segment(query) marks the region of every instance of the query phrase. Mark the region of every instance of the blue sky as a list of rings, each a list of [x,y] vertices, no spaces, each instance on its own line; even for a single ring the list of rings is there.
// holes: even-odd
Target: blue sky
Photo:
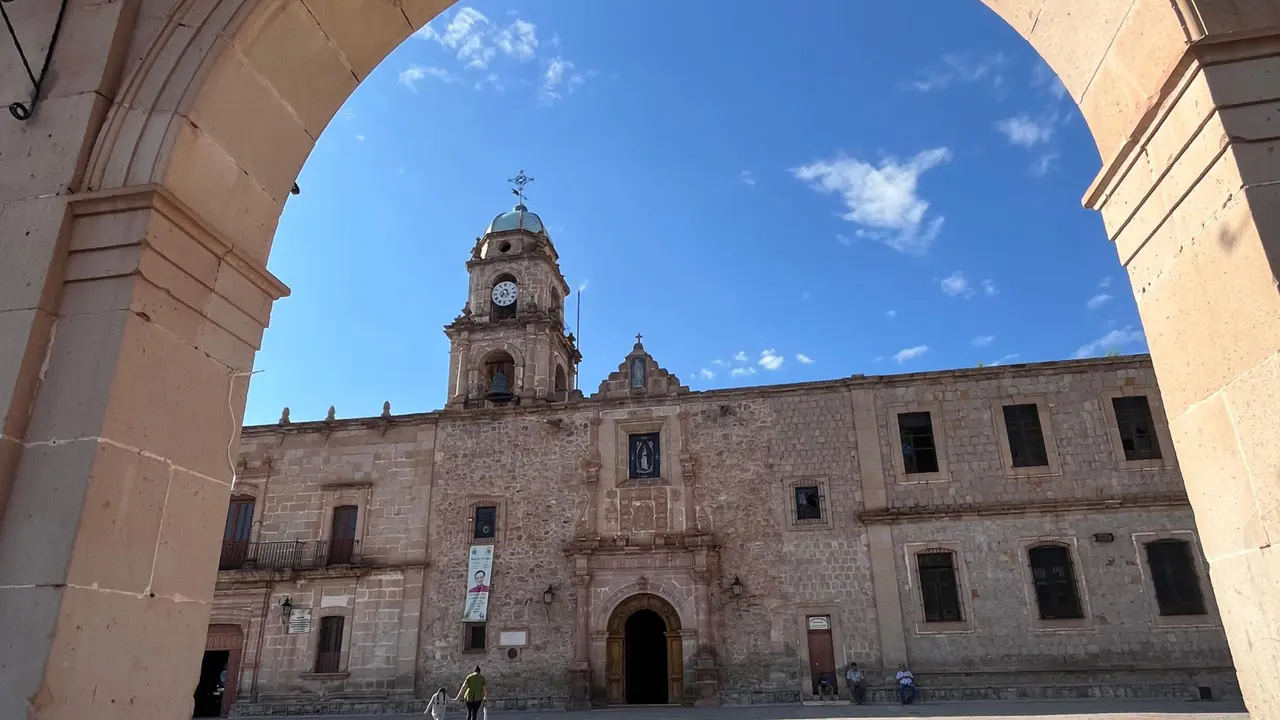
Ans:
[[[927,17],[916,3],[754,0],[482,1],[455,5],[390,55],[346,103],[319,140],[283,213],[269,266],[294,292],[276,304],[256,365],[245,422],[274,422],[287,404],[295,420],[318,419],[333,404],[340,417],[376,415],[386,399],[397,413],[437,409],[445,400],[449,345],[440,328],[457,316],[466,298],[465,259],[490,220],[513,204],[506,180],[523,168],[533,177],[528,204],[549,226],[570,285],[581,290],[582,387],[589,395],[621,361],[639,332],[654,357],[694,389],[809,381],[860,373],[881,374],[1146,351],[1131,290],[1097,215],[1079,205],[1101,162],[1076,106],[1027,44],[977,1],[929,3]]]

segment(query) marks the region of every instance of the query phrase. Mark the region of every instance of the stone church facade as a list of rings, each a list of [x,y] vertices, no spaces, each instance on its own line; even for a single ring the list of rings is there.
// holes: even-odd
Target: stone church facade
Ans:
[[[637,343],[590,397],[577,388],[577,344],[564,325],[565,282],[541,219],[521,206],[498,217],[472,250],[468,304],[445,330],[453,345],[445,409],[421,414],[295,422],[243,428],[202,683],[207,713],[256,714],[420,709],[432,689],[455,690],[470,667],[484,668],[495,708],[556,708],[636,703],[749,704],[814,700],[825,677],[844,689],[843,668],[854,661],[867,671],[873,699],[889,699],[898,663],[912,667],[926,699],[1081,697],[1222,697],[1239,691],[1149,358],[1137,356],[883,376],[854,376],[824,382],[693,392]],[[488,590],[483,620],[462,618],[473,584]],[[493,558],[478,580],[467,558],[475,547]],[[224,693],[208,693],[219,666],[227,671]]]

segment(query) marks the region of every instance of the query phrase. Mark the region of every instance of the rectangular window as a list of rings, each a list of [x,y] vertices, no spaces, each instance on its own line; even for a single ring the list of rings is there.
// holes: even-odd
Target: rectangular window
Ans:
[[[473,540],[492,540],[496,538],[497,506],[478,506],[474,508],[473,525]]]
[[[910,474],[933,473],[939,471],[938,457],[930,413],[926,411],[899,413],[898,420],[905,473]]]
[[[1162,457],[1147,396],[1116,396],[1112,401],[1126,461],[1145,460],[1156,460]]]
[[[352,564],[355,556],[355,550],[358,508],[354,506],[339,506],[334,509],[331,529],[330,544],[327,560],[327,565],[347,565]]]
[[[1057,544],[1036,546],[1029,549],[1028,553],[1040,619],[1047,620],[1080,619],[1084,617],[1078,593],[1070,551],[1067,547]]]
[[[464,652],[484,652],[486,649],[486,631],[487,627],[485,623],[469,623],[464,625]]]
[[[798,486],[794,488],[795,516],[797,524],[821,522],[823,518],[822,497],[818,486]]]
[[[1049,466],[1045,441],[1039,415],[1039,410],[1037,404],[1004,405],[1003,412],[1013,468]]]
[[[220,557],[219,570],[234,570],[242,567],[248,555],[255,504],[253,497],[232,497],[224,531],[224,538]]]
[[[342,643],[344,626],[344,618],[340,616],[326,616],[321,618],[319,642],[317,651],[315,673],[336,673],[340,671]]]
[[[1182,540],[1168,539],[1147,543],[1145,547],[1160,614],[1164,616],[1194,616],[1207,614],[1203,594],[1201,590],[1190,543]]]
[[[952,551],[941,550],[920,552],[916,556],[918,574],[924,610],[924,622],[959,622],[963,621],[956,570],[955,555]]]
[[[660,432],[634,434],[628,435],[628,475],[629,479],[653,479],[660,478]]]

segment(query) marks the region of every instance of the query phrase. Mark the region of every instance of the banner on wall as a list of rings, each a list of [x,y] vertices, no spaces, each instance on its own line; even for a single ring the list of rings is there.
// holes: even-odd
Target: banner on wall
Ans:
[[[468,572],[466,578],[467,587],[464,605],[463,622],[486,622],[487,608],[490,591],[492,571],[493,545],[478,545],[470,547],[469,553]]]

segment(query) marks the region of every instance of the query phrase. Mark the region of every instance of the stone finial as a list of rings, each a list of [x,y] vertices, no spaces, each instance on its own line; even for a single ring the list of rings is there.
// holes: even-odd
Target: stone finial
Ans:
[[[279,420],[279,424],[284,425],[290,424],[290,410],[287,406],[283,408],[282,413]]]
[[[382,418],[391,418],[391,405],[389,401],[384,401],[382,411]]]
[[[334,406],[329,406],[327,414],[325,418],[326,422],[332,422],[336,420],[336,410]]]

